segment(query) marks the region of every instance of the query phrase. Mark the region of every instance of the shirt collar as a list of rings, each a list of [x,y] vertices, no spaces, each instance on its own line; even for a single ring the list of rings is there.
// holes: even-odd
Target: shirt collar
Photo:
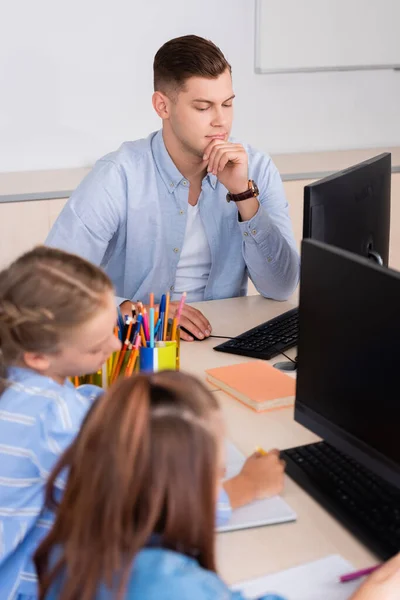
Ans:
[[[163,139],[162,130],[159,130],[155,135],[152,141],[152,151],[155,163],[162,179],[166,187],[170,193],[174,192],[176,188],[184,178],[172,160],[167,150]],[[215,189],[218,181],[217,177],[210,172],[205,178],[209,183],[213,189]]]

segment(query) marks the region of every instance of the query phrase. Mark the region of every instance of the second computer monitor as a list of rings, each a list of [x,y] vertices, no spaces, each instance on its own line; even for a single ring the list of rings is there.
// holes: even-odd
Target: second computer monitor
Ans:
[[[385,153],[306,186],[304,192],[303,238],[309,238],[356,253],[374,260],[379,264],[388,265],[389,251],[391,173],[391,153]]]
[[[298,368],[295,409],[295,419],[315,433],[400,489],[400,441],[399,434],[400,412],[398,373],[398,348],[400,336],[400,273],[391,269],[383,269],[354,254],[311,240],[302,242],[302,261],[300,286]]]

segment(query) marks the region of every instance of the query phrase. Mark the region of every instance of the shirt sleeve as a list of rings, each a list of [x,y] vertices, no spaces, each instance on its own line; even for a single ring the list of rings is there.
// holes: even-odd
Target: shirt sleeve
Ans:
[[[300,268],[300,262],[294,239],[288,204],[286,200],[282,182],[278,170],[270,158],[263,155],[259,166],[251,176],[255,179],[260,191],[258,212],[248,221],[239,221],[243,242],[243,254],[250,277],[259,293],[265,297],[277,300],[286,300],[293,292],[298,284]]]
[[[100,160],[73,193],[57,219],[48,236],[45,243],[50,246],[56,247],[79,255],[97,265],[101,265],[111,240],[121,224],[124,220],[124,209],[126,212],[126,187],[125,178],[120,168],[113,162],[109,160]]]

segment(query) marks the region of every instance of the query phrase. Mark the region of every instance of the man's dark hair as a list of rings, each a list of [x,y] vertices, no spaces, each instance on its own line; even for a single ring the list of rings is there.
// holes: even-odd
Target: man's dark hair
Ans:
[[[227,70],[231,71],[231,67],[219,48],[212,42],[196,35],[186,35],[168,41],[159,49],[155,56],[153,65],[154,77],[154,90],[165,92],[169,90],[179,91],[190,77],[199,77],[215,79]]]

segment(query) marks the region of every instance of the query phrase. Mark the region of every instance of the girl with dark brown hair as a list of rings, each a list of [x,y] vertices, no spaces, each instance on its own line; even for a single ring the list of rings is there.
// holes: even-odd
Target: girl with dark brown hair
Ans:
[[[176,372],[164,372],[148,376],[142,375],[120,381],[106,394],[98,399],[87,416],[78,437],[61,458],[50,478],[47,491],[47,501],[56,511],[56,518],[52,529],[36,552],[35,561],[39,576],[40,600],[245,600],[239,592],[231,592],[216,573],[214,540],[215,505],[224,469],[224,435],[222,418],[215,397],[196,378]],[[400,581],[400,554],[375,572],[353,596],[351,600],[397,600]],[[56,481],[66,469],[69,473],[65,492],[60,503],[56,502]],[[259,600],[283,600],[274,595],[268,595]]]
[[[216,503],[224,470],[224,435],[222,418],[215,397],[196,378],[176,372],[164,372],[148,376],[142,375],[120,381],[107,393],[96,401],[74,443],[63,455],[49,480],[47,498],[49,505],[56,510],[56,519],[52,529],[34,555],[39,578],[41,600],[150,599],[196,600],[242,598],[229,590],[216,573],[214,541]],[[66,469],[69,473],[66,488],[60,503],[56,502],[54,484]],[[282,477],[284,467],[272,456]]]

